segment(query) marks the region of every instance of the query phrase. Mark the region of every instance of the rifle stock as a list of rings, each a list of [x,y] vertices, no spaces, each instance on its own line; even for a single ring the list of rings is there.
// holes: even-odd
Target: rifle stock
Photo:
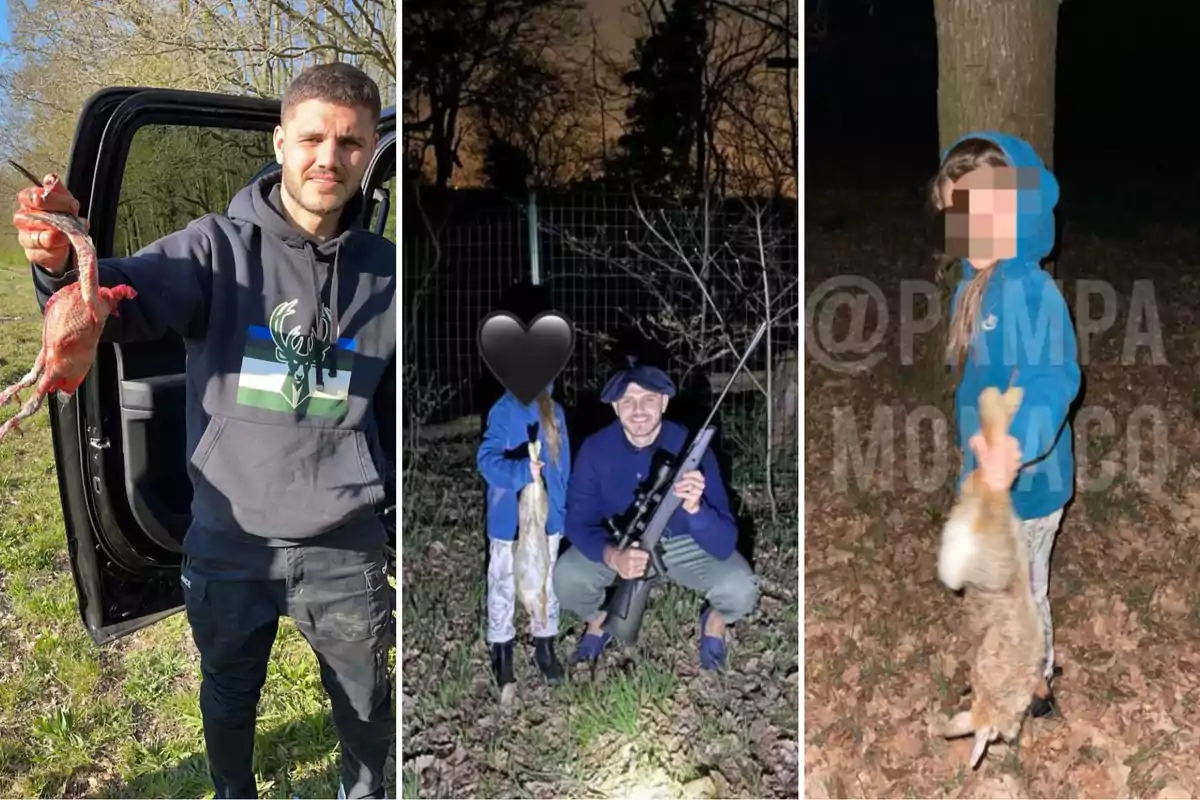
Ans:
[[[614,591],[612,602],[613,608],[609,611],[603,626],[604,630],[623,643],[632,645],[637,641],[651,590],[659,578],[655,577],[650,579],[637,579],[630,581],[618,579],[619,583]]]

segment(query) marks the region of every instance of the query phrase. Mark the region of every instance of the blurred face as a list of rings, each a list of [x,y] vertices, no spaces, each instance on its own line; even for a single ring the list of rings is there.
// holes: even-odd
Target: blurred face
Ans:
[[[647,390],[635,383],[630,383],[621,397],[613,403],[613,407],[627,435],[632,439],[639,440],[651,437],[657,432],[669,399],[666,395]]]
[[[307,100],[293,107],[273,135],[276,157],[281,166],[284,202],[296,222],[313,234],[326,219],[334,226],[341,210],[359,188],[365,171],[378,142],[378,137],[370,113],[364,108],[341,105],[318,100]]]
[[[964,175],[954,182],[946,181],[940,187],[941,202],[946,212],[946,252],[950,255],[968,258],[977,265],[1014,257],[1017,253],[1017,171],[1006,167],[983,166]]]

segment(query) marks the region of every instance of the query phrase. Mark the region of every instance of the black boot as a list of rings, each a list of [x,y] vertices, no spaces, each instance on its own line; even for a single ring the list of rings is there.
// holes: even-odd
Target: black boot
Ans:
[[[562,682],[564,675],[563,669],[557,658],[554,648],[555,637],[535,637],[535,649],[534,660],[541,673],[549,684],[554,685]]]
[[[514,682],[513,669],[513,661],[514,641],[510,640],[506,642],[490,644],[492,670],[498,688],[502,688],[506,685]]]

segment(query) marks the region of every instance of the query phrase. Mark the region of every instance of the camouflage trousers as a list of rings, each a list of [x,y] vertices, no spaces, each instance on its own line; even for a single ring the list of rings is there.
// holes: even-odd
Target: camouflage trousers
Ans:
[[[1030,560],[1030,573],[1032,593],[1043,624],[1046,649],[1046,659],[1043,672],[1047,680],[1051,677],[1054,665],[1053,636],[1053,624],[1048,595],[1048,577],[1052,550],[1064,513],[1062,508],[1045,517],[1023,520],[1021,524]]]
[[[272,565],[257,579],[245,578],[245,561],[223,556],[185,557],[180,571],[187,616],[201,660],[200,706],[210,774],[216,798],[257,798],[254,751],[258,706],[281,616],[289,616],[314,651],[341,745],[340,796],[355,798],[385,798],[384,774],[388,753],[395,753],[395,711],[388,655],[395,642],[395,594],[386,576],[387,561],[383,547],[360,550],[300,545],[271,551]]]

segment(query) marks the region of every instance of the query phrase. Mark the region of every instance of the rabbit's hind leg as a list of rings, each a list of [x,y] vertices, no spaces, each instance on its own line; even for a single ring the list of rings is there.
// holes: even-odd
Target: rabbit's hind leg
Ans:
[[[971,734],[974,730],[974,726],[971,710],[966,710],[957,713],[948,720],[943,722],[938,728],[938,734],[944,738],[950,739],[962,737]]]
[[[986,752],[989,744],[998,738],[998,732],[991,726],[983,726],[975,731],[974,745],[971,755],[970,762],[972,769],[976,768],[979,764]]]

